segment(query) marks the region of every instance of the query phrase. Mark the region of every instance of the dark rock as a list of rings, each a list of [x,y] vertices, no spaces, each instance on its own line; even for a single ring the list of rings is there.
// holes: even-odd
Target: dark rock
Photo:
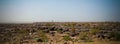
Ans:
[[[80,34],[78,33],[70,33],[70,36],[74,37]]]
[[[69,44],[66,42],[64,42],[64,44]]]
[[[55,31],[55,27],[53,27],[49,30],[51,31]]]
[[[44,42],[40,39],[38,39],[37,42]]]

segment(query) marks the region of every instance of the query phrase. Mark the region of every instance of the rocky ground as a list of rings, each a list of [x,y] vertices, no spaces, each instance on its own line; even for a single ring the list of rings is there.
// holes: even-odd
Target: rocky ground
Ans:
[[[116,41],[120,41],[120,22],[40,22],[40,23],[38,22],[36,23],[16,24],[0,24],[0,43],[3,44],[31,44],[29,43],[34,44],[103,44],[101,43],[108,44],[106,43],[111,44],[116,44],[120,43]],[[102,42],[102,43],[100,42],[101,40]],[[116,42],[111,42],[114,41]]]

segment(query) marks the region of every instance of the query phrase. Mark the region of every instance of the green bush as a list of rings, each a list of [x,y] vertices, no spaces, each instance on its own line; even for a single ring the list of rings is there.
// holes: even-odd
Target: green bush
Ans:
[[[84,40],[88,38],[87,34],[88,36],[88,33],[86,32],[81,32],[80,35],[79,39],[80,38],[82,40]]]
[[[89,32],[81,32],[79,38],[81,40],[83,40],[87,42],[91,42],[92,40],[90,36]]]
[[[40,38],[43,42],[47,42],[48,40],[48,38],[44,32],[40,31],[38,31],[38,34]]]
[[[69,37],[71,36],[65,36],[64,35],[63,40],[68,41],[73,40]]]
[[[59,29],[55,30],[59,33],[63,31]]]
[[[91,28],[90,33],[94,35],[99,32],[100,32],[100,29],[92,29]]]
[[[108,35],[111,37],[113,37],[113,40],[120,41],[120,33],[118,32],[112,32]]]

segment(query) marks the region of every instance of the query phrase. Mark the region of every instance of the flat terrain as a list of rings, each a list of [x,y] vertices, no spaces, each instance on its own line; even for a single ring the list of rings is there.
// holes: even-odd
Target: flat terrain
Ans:
[[[7,24],[3,23],[5,24],[0,24],[0,43],[3,44],[30,44],[28,43],[35,44],[120,44],[120,22],[35,22],[37,23],[32,23],[16,24],[12,23]]]

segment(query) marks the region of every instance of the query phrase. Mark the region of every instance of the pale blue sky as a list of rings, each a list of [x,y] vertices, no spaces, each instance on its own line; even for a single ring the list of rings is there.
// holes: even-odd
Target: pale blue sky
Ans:
[[[29,22],[49,22],[53,20],[57,22],[82,22],[86,21],[90,22],[99,21],[120,21],[120,1],[118,0],[0,0],[0,22],[16,23]]]

